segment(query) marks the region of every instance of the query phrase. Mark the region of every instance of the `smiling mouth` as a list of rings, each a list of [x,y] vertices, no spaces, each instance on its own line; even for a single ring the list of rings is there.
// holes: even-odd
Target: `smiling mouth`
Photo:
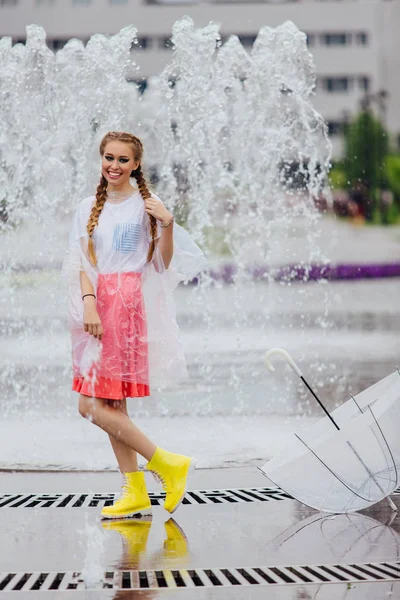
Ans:
[[[119,177],[122,174],[120,173],[116,173],[108,172],[108,174],[111,178],[115,178],[115,179]]]

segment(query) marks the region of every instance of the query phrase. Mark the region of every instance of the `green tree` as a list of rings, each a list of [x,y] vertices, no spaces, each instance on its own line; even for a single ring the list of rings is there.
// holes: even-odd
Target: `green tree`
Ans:
[[[400,201],[400,155],[388,155],[386,163],[386,171],[387,177],[389,184],[390,189],[391,189],[395,196],[397,201]]]
[[[364,197],[363,211],[367,220],[372,220],[377,198],[381,189],[387,187],[386,168],[386,159],[388,152],[388,133],[381,123],[372,113],[369,109],[364,109],[347,128],[345,139],[345,159],[344,164],[347,178],[352,190],[357,190],[360,197]]]

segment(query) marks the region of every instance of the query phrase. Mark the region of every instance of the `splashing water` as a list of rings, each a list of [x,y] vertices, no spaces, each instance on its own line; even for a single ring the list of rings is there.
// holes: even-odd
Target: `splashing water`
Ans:
[[[81,576],[86,588],[89,589],[102,589],[102,584],[104,576],[104,566],[102,566],[100,560],[104,550],[104,534],[100,530],[98,525],[90,524],[87,519],[87,514],[85,517],[85,525],[84,530],[78,531],[84,541],[80,542],[85,544],[85,558]]]
[[[273,281],[274,269],[283,264],[303,264],[306,281],[309,264],[328,260],[319,248],[319,216],[314,200],[328,193],[324,186],[331,153],[326,126],[311,104],[316,74],[305,36],[291,21],[276,28],[262,27],[251,52],[247,53],[235,35],[222,44],[217,23],[197,30],[188,16],[175,23],[172,34],[174,51],[169,65],[159,76],[151,78],[142,97],[136,86],[126,80],[136,78],[139,68],[131,49],[137,30],[132,26],[111,37],[95,34],[86,45],[74,38],[55,54],[46,47],[44,29],[34,25],[27,28],[27,45],[13,44],[9,37],[0,40],[0,207],[2,247],[0,300],[2,335],[0,349],[8,355],[0,371],[3,390],[2,408],[5,415],[69,415],[77,409],[66,397],[70,376],[69,343],[65,326],[65,294],[59,284],[58,273],[67,242],[72,213],[79,200],[93,193],[99,179],[98,142],[108,130],[129,130],[143,138],[147,171],[157,174],[157,192],[210,256],[211,270],[195,289],[180,289],[178,301],[189,354],[192,382],[175,393],[176,403],[168,397],[136,405],[144,414],[265,414],[265,379],[261,380],[261,352],[278,342],[288,328],[274,321],[284,287],[290,308],[296,310],[300,360],[307,340],[302,313],[307,314],[309,298],[301,282],[292,287],[293,272],[278,284]],[[269,396],[289,399],[294,395],[293,382],[268,379]],[[324,320],[314,325],[322,337],[329,328],[329,292],[321,287]],[[225,286],[223,278],[233,280],[234,286]]]

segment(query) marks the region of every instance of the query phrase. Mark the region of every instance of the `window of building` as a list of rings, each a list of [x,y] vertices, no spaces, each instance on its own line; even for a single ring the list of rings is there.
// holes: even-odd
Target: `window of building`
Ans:
[[[152,38],[148,36],[138,36],[132,43],[131,48],[132,50],[137,49],[148,49],[152,47]]]
[[[52,39],[47,41],[48,46],[51,50],[56,51],[61,49],[64,47],[68,40],[66,39]]]
[[[91,4],[92,0],[72,0],[72,3],[75,5],[87,5]]]
[[[329,135],[334,136],[339,135],[343,135],[345,130],[345,123],[344,123],[340,121],[328,121],[327,123],[328,127],[328,131]]]
[[[315,34],[307,33],[306,32],[307,44],[309,47],[313,47],[314,46],[316,41],[316,37]]]
[[[365,46],[368,45],[368,34],[365,32],[357,32],[355,35],[356,44]]]
[[[370,88],[370,78],[366,76],[360,76],[358,79],[358,85],[361,90],[368,92]]]
[[[18,0],[0,0],[0,6],[16,6],[18,4]]]
[[[348,77],[320,77],[320,86],[326,91],[331,93],[342,92],[346,92],[350,90],[352,82],[352,78]]]
[[[351,33],[342,32],[340,33],[324,33],[320,35],[320,44],[328,46],[343,46],[351,44],[352,37]]]
[[[158,44],[159,48],[168,49],[172,49],[173,47],[172,41],[170,37],[161,37],[160,39],[159,37]]]
[[[110,4],[116,5],[118,4],[120,5],[129,3],[128,2],[128,0],[109,0]]]
[[[238,37],[243,46],[248,47],[252,47],[256,39],[257,35],[242,34],[238,34]]]
[[[36,4],[39,6],[46,6],[46,7],[50,6],[54,6],[55,4],[55,0],[36,0]]]

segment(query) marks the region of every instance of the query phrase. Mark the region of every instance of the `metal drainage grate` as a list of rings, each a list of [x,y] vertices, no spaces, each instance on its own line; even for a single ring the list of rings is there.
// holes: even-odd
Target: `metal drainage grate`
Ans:
[[[101,507],[111,505],[119,495],[112,493],[58,493],[54,494],[0,494],[0,508],[58,508]],[[290,499],[291,497],[279,488],[250,488],[192,491],[187,492],[182,504],[191,505],[204,505],[208,504],[266,502],[264,501]],[[153,506],[161,506],[165,498],[165,492],[155,493],[150,491],[149,495]]]
[[[101,582],[92,589],[127,589],[134,590],[141,589],[218,587],[285,585],[296,585],[303,584],[376,582],[400,580],[400,562],[381,562],[377,563],[343,564],[240,568],[180,569],[172,570],[106,571]],[[80,572],[38,572],[20,573],[0,573],[0,592],[14,591],[87,590]]]

